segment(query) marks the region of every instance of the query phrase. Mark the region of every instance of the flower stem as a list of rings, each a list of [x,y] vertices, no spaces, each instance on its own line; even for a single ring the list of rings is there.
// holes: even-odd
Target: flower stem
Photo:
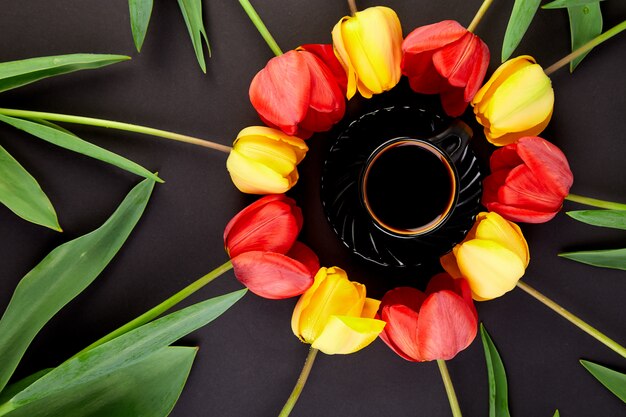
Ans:
[[[626,359],[626,348],[625,348],[595,328],[585,322],[536,290],[521,281],[518,281],[517,286],[524,291],[581,329]]]
[[[626,20],[617,25],[594,38],[549,67],[544,71],[546,75],[550,75],[557,70],[565,66],[575,59],[582,55],[588,51],[624,30],[626,30]]]
[[[442,378],[446,391],[452,412],[453,417],[462,417],[461,411],[458,402],[452,382],[447,368],[446,361],[438,359],[437,362]]]
[[[80,354],[93,349],[134,329],[153,320],[182,301],[226,272],[234,267],[229,259],[228,261],[213,270],[156,306],[129,322],[105,336],[93,343],[76,354],[69,359],[74,358]]]
[[[305,361],[303,368],[295,386],[291,394],[285,404],[278,417],[285,417],[289,416],[297,401],[303,389],[309,375],[317,354],[318,350],[312,347],[311,347]]]
[[[355,0],[348,0],[348,3],[351,15],[354,16],[357,12],[358,11]]]
[[[93,126],[138,133],[159,137],[192,144],[209,148],[230,154],[231,147],[189,136],[143,126],[126,123],[86,117],[34,111],[0,108],[0,114],[20,118],[32,120],[39,120],[61,122],[76,124]]]
[[[239,0],[239,2],[247,14],[250,19],[257,29],[267,44],[276,56],[284,54],[273,37],[254,8],[248,0]]]
[[[595,207],[607,209],[620,210],[626,210],[626,204],[619,203],[591,198],[574,194],[570,194],[565,197],[566,200],[583,204]]]
[[[481,6],[474,17],[467,29],[468,31],[473,33],[480,22],[491,5],[493,1],[494,0],[484,0]]]

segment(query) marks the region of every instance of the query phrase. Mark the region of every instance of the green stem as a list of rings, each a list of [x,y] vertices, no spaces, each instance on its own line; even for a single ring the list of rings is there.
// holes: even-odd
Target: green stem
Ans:
[[[60,122],[101,127],[144,134],[173,140],[188,143],[213,149],[230,154],[231,147],[185,135],[138,125],[94,118],[52,113],[23,110],[0,108],[0,114],[13,117],[34,120],[40,119],[40,120]]]
[[[555,63],[544,71],[546,75],[548,75],[565,66],[575,59],[582,55],[588,51],[624,30],[626,30],[626,20],[617,25],[596,37]]]
[[[289,416],[297,401],[303,389],[309,375],[317,354],[318,350],[311,347],[305,361],[305,363],[300,375],[294,388],[292,392],[280,413],[278,417],[285,417]]]
[[[524,291],[581,329],[626,359],[626,348],[625,348],[595,328],[585,322],[536,290],[521,281],[518,281],[517,286]]]
[[[445,361],[438,359],[437,362],[442,378],[448,398],[450,405],[453,417],[462,417],[461,411],[449,373]]]
[[[480,22],[491,5],[493,1],[494,0],[484,0],[481,6],[474,17],[467,29],[468,31],[473,33]]]
[[[80,354],[93,349],[130,331],[138,327],[151,321],[176,305],[226,272],[230,270],[233,266],[230,260],[229,260],[175,294],[153,308],[93,343],[69,359],[74,358]]]
[[[0,416],[3,416],[9,413],[14,410],[15,410],[15,406],[14,406],[9,402],[0,405]]]
[[[355,0],[348,0],[348,3],[351,15],[354,16],[357,12],[358,11]]]
[[[284,54],[273,37],[254,8],[248,0],[239,0],[239,2],[247,14],[250,19],[257,29],[267,44],[276,56]]]
[[[591,198],[574,194],[570,194],[564,198],[566,200],[583,204],[595,207],[607,209],[620,210],[626,210],[626,204],[619,203]]]

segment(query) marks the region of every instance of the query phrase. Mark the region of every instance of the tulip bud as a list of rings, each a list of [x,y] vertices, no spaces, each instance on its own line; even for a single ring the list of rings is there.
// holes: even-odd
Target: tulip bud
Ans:
[[[539,137],[523,137],[516,143],[508,145],[495,151],[490,158],[491,173],[484,181],[484,191],[482,199],[482,203],[488,210],[496,212],[505,218],[512,221],[534,223],[543,223],[553,218],[561,208],[564,200],[573,182],[573,176],[566,157],[558,147]]]
[[[398,83],[401,77],[401,58],[402,30],[400,22],[395,12],[388,7],[376,6],[357,12],[352,16],[343,17],[334,27],[332,33],[333,43],[336,53],[348,76],[347,96],[348,100],[353,97],[357,89],[364,98],[371,98],[373,94],[378,94],[391,89]]]
[[[257,126],[252,126],[242,130],[234,141],[233,148],[227,160],[227,168],[236,187],[244,193],[257,194],[280,194],[289,190],[299,179],[297,167],[309,149],[304,141],[298,137],[290,136],[272,128]]]
[[[442,105],[445,111],[449,116],[456,117],[461,115],[480,87],[488,67],[490,55],[487,45],[477,36],[467,30],[456,21],[448,20],[417,28],[406,37],[402,44],[402,73],[408,77],[411,88],[418,93],[427,94],[440,94]]]
[[[488,141],[497,146],[503,146],[514,142],[521,137],[528,136],[535,136],[543,131],[551,119],[554,102],[554,94],[550,79],[531,56],[521,56],[505,62],[498,68],[487,82],[475,95],[472,104],[478,122],[485,127],[484,132]]]
[[[333,73],[324,62],[313,53],[304,50],[292,51],[272,58],[262,70],[257,73],[251,83],[249,91],[251,103],[263,121],[270,126],[278,128],[289,135],[307,138],[314,132],[326,131],[343,118],[345,111],[345,101],[344,94]]]
[[[365,347],[375,340],[384,327],[386,323],[373,318],[379,305],[377,300],[366,298],[366,290],[364,285],[349,281],[345,271],[336,267],[327,268],[322,267],[316,275],[313,284],[300,298],[294,310],[292,318],[292,329],[295,335],[306,343],[312,344],[312,348],[318,349],[327,354],[344,354],[353,353]]]
[[[425,293],[411,287],[398,287],[386,293],[382,300],[377,316],[388,323],[380,335],[381,339],[397,354],[408,361],[448,360],[469,346],[476,336],[478,319],[468,284],[464,279],[453,279],[450,275],[443,273],[433,277],[429,283]]]
[[[529,262],[529,253],[527,243],[519,227],[514,223],[506,220],[496,213],[480,212],[477,217],[476,222],[464,240],[454,247],[453,251],[440,259],[443,268],[454,278],[465,278],[468,282],[471,289],[473,298],[480,301],[496,298],[513,289],[524,274]]]

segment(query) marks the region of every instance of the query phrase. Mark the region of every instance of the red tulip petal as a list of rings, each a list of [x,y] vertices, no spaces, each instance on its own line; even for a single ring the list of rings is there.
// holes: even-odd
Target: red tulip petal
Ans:
[[[395,345],[395,343],[391,340],[387,334],[385,329],[383,329],[383,330],[379,335],[379,336],[384,343],[388,345],[388,347],[398,355],[404,359],[408,361],[415,362],[416,360],[402,352],[399,347]],[[387,328],[389,324],[388,324],[384,327]],[[378,316],[375,318],[380,319]]]
[[[491,203],[484,204],[488,210],[499,214],[506,219],[514,222],[537,223],[544,223],[550,220],[556,216],[557,212],[544,212],[508,206],[497,202],[489,202]]]
[[[573,182],[573,176],[566,157],[560,149],[546,140],[539,137],[523,137],[518,140],[517,147],[517,152],[519,156],[529,168],[537,178],[548,185],[554,192],[563,197],[567,196],[570,188]]]
[[[335,54],[334,49],[332,44],[307,44],[300,47],[300,48],[306,51],[310,52],[316,56],[329,68],[342,92],[342,96],[345,96],[347,88],[347,77],[346,72]]]
[[[516,151],[517,147],[517,144],[512,144],[500,148],[494,151],[491,156],[490,161],[490,168],[492,173],[501,170],[506,170],[508,171],[519,165],[523,163],[522,159],[518,155]]]
[[[427,51],[432,51],[455,41],[464,35],[469,32],[456,21],[448,20],[416,28],[405,38],[402,44],[402,48],[403,54],[407,53],[415,54]]]
[[[301,263],[308,269],[312,276],[316,275],[320,268],[320,265],[318,257],[313,250],[302,242],[296,241],[286,255],[287,256]]]
[[[276,201],[290,202],[294,205],[296,204],[294,200],[288,197],[283,194],[274,194],[262,197],[257,200],[243,209],[230,220],[226,227],[224,231],[224,240],[226,240],[227,236],[230,232],[231,229],[242,217],[249,216],[256,210],[260,207],[271,202]]]
[[[383,307],[382,314],[382,319],[387,322],[384,331],[385,335],[383,339],[389,341],[388,345],[397,353],[405,359],[413,361],[422,361],[419,351],[418,316],[418,312],[404,305],[391,305]]]
[[[402,60],[402,71],[409,79],[410,87],[416,92],[423,94],[437,94],[444,89],[448,88],[448,84],[439,74],[436,70],[432,62],[432,53],[427,52],[419,54],[404,53]]]
[[[422,360],[451,359],[459,352],[467,347],[475,338],[477,331],[477,318],[466,303],[463,298],[451,291],[440,291],[429,296],[425,301],[420,311],[418,323],[419,345],[419,354]]]
[[[447,290],[450,291],[457,292],[457,286],[455,282],[456,280],[449,274],[444,272],[434,275],[429,281],[425,292],[427,296],[439,291]]]
[[[298,51],[290,51],[282,55],[269,60],[265,68],[258,72],[252,81],[249,91],[251,103],[263,120],[274,126],[278,127],[289,135],[295,135],[299,124],[304,118],[308,110],[311,92],[311,81],[306,62]]]
[[[499,190],[504,184],[508,176],[509,170],[500,170],[498,171],[494,171],[483,180],[483,192],[481,202],[481,204],[487,207],[487,204],[494,202],[498,202],[498,194]]]
[[[233,258],[232,261],[235,275],[239,281],[254,293],[262,297],[270,299],[282,299],[297,296],[306,291],[313,283],[313,276],[305,265],[282,254],[270,252],[255,251],[244,253]]]
[[[498,202],[506,205],[544,212],[555,212],[559,210],[563,202],[563,196],[556,194],[554,189],[550,188],[550,182],[544,182],[544,178],[538,177],[525,165],[520,165],[509,172],[504,185],[498,190]]]
[[[458,87],[465,87],[473,69],[474,54],[479,51],[478,46],[473,40],[473,35],[468,32],[466,34],[454,42],[443,47],[436,51],[433,55],[433,63],[438,72],[446,79],[451,86]]]
[[[465,111],[469,103],[469,99],[467,102],[464,97],[466,91],[462,88],[450,88],[447,90],[441,92],[440,99],[445,112],[448,116],[453,117],[457,117],[462,115]]]
[[[382,308],[386,306],[401,305],[405,306],[417,312],[426,298],[426,296],[423,292],[411,287],[397,287],[385,293],[382,299],[379,311],[382,311]]]
[[[464,98],[468,103],[472,100],[482,85],[489,66],[490,56],[489,48],[481,39],[474,35],[474,41],[477,45],[477,51],[474,52],[474,59],[473,68],[465,88]]]

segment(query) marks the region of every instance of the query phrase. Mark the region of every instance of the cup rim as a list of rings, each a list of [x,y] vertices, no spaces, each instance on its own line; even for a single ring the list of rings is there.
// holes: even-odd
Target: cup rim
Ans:
[[[409,137],[398,137],[386,141],[377,147],[368,158],[366,162],[360,178],[360,199],[367,213],[372,219],[377,227],[384,232],[395,236],[404,237],[413,237],[427,234],[440,228],[451,215],[458,199],[459,191],[459,181],[457,169],[447,154],[441,149],[427,140],[420,139]],[[415,228],[407,229],[400,229],[389,225],[379,219],[371,208],[368,200],[366,191],[368,175],[374,163],[382,154],[388,150],[404,144],[409,144],[418,146],[430,152],[439,158],[450,175],[451,181],[451,195],[445,208],[440,215],[428,223]]]

